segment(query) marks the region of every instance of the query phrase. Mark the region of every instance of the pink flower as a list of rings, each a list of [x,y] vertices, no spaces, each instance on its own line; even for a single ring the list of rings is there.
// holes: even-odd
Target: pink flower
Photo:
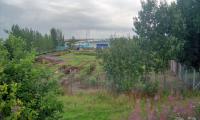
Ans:
[[[133,113],[130,117],[129,120],[142,120],[140,115],[141,113],[140,100],[137,100],[136,103],[135,108]]]
[[[154,98],[154,101],[158,101],[159,100],[159,96],[157,94]]]
[[[182,114],[183,115],[186,111],[184,107],[179,106],[177,110],[177,111],[178,114]]]
[[[156,120],[156,117],[157,115],[155,110],[151,110],[148,115],[148,120]]]
[[[168,96],[169,103],[170,102],[174,102],[175,98],[174,97],[170,95],[171,96]]]
[[[193,102],[190,101],[186,108],[186,113],[188,116],[193,115],[194,111],[194,106]]]
[[[174,114],[175,113],[178,113],[178,107],[176,105],[173,109]]]
[[[169,113],[167,112],[169,112],[169,108],[165,106],[164,105],[163,109],[160,114],[160,120],[167,120],[167,117]]]

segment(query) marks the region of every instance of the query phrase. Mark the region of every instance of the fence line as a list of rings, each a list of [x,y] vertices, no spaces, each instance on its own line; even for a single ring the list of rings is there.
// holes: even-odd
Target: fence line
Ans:
[[[174,60],[171,60],[170,63],[170,70],[174,73],[175,73],[178,78],[183,81],[188,88],[192,88],[194,90],[200,89],[200,72],[196,70],[192,67],[191,67],[184,65],[183,65],[179,63]]]

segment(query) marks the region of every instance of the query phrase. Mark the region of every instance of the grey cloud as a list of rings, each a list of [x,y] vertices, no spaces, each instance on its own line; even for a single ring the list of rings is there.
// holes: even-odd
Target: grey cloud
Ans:
[[[9,29],[12,24],[18,24],[23,27],[30,27],[34,29],[38,30],[44,33],[48,32],[51,27],[55,27],[60,29],[64,32],[66,39],[74,35],[77,37],[85,37],[85,33],[90,34],[90,37],[109,37],[109,35],[115,33],[121,35],[126,35],[130,33],[133,34],[132,29],[133,25],[132,24],[132,18],[137,15],[137,13],[140,8],[140,0],[0,0],[0,36],[4,36],[3,29]]]

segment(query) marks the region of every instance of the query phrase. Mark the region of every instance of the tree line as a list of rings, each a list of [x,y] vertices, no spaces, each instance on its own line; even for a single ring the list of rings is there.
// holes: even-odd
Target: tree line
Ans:
[[[14,36],[22,38],[26,43],[26,50],[31,51],[31,50],[35,50],[38,54],[43,53],[49,52],[56,51],[56,49],[60,46],[64,46],[64,36],[61,30],[53,28],[50,30],[50,34],[44,34],[44,35],[38,31],[27,28],[22,28],[18,25],[13,25],[10,30],[6,30],[6,31],[8,34],[12,34]]]

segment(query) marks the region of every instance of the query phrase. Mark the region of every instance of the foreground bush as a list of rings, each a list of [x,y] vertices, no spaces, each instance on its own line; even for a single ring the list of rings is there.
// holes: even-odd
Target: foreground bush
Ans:
[[[10,35],[8,39],[4,42],[0,41],[0,49],[5,52],[1,52],[3,56],[1,56],[0,63],[1,70],[0,71],[0,119],[11,120],[38,120],[53,119],[57,119],[61,116],[58,115],[62,112],[62,104],[56,100],[56,94],[58,94],[56,90],[57,88],[57,82],[52,79],[51,72],[45,69],[36,67],[34,64],[35,57],[33,52],[29,52],[24,48],[25,42],[21,39],[14,36]]]

